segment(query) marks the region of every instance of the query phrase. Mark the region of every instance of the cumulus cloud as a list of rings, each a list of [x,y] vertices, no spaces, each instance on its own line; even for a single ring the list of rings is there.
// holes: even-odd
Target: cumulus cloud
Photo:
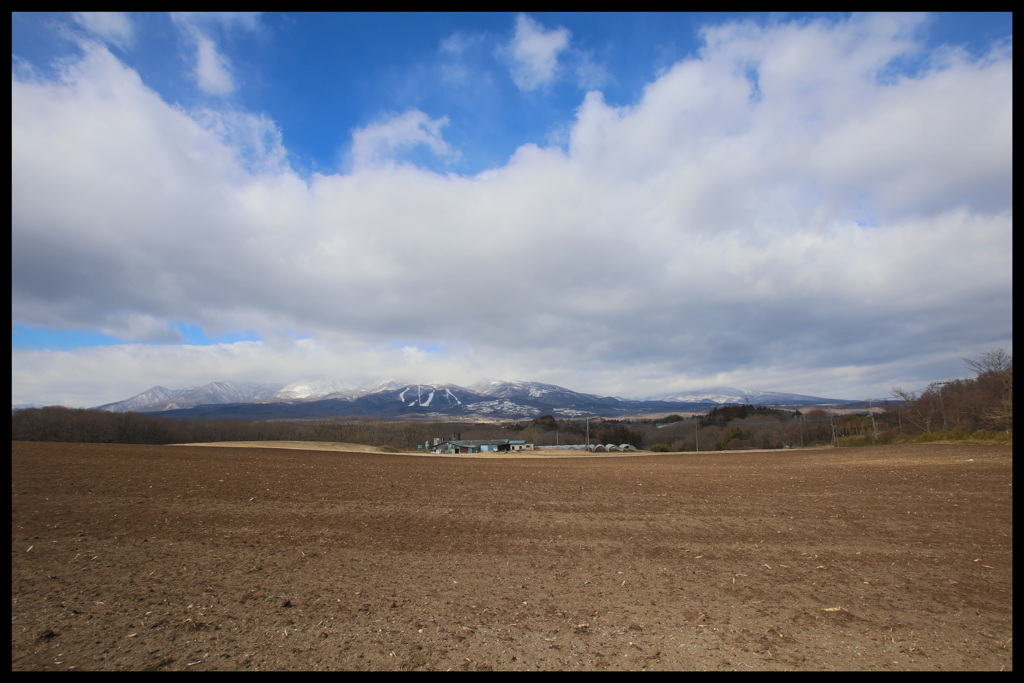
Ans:
[[[230,72],[229,61],[217,49],[213,41],[205,36],[197,33],[195,37],[196,45],[196,57],[195,76],[198,87],[205,93],[216,95],[226,95],[235,90],[235,84]]]
[[[264,114],[255,114],[234,110],[216,110],[204,108],[194,112],[192,116],[199,124],[216,136],[235,157],[239,164],[250,172],[257,174],[287,171],[287,151],[284,146],[282,134],[276,123]]]
[[[503,52],[511,62],[511,75],[518,88],[525,91],[532,91],[542,87],[549,83],[555,78],[559,54],[566,50],[569,44],[571,33],[563,27],[547,30],[537,21],[525,14],[519,14],[516,19],[515,32],[509,44],[504,48]]]
[[[193,72],[197,87],[206,94],[218,96],[225,96],[234,92],[237,86],[230,61],[220,50],[213,36],[216,31],[227,32],[240,29],[252,31],[258,29],[259,13],[233,13],[227,12],[187,13],[172,13],[172,19],[189,41],[195,46],[196,54]]]
[[[706,31],[704,50],[658,76],[632,106],[613,107],[595,90],[582,99],[564,149],[525,144],[503,165],[471,177],[436,173],[403,161],[410,147],[443,159],[455,154],[440,133],[448,121],[412,109],[352,132],[352,172],[299,177],[289,166],[278,129],[266,117],[188,112],[165,102],[108,51],[95,46],[52,82],[12,73],[12,316],[19,324],[104,329],[136,339],[171,339],[180,320],[226,330],[255,330],[266,341],[207,347],[159,346],[13,354],[14,385],[24,392],[78,363],[85,369],[124,362],[122,373],[150,379],[109,401],[165,381],[180,384],[231,378],[261,380],[271,366],[282,381],[330,373],[346,381],[373,374],[462,382],[505,375],[633,396],[715,383],[823,394],[875,395],[941,368],[962,375],[962,356],[1012,342],[1012,55],[997,51],[978,61],[957,54],[911,74],[893,74],[890,64],[916,49],[913,18],[885,19],[779,26],[727,25]],[[563,43],[522,17],[523,35],[541,34],[528,83],[543,84]]]
[[[353,168],[357,170],[369,168],[394,160],[396,156],[422,145],[427,147],[437,157],[444,158],[453,156],[453,152],[443,138],[441,130],[448,122],[447,118],[432,119],[422,111],[413,109],[401,114],[391,115],[386,120],[355,130],[352,135],[352,147],[351,151]]]

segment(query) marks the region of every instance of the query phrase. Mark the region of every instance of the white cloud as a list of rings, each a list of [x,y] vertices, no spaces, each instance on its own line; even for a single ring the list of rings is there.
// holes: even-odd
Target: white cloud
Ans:
[[[218,96],[230,95],[237,87],[232,71],[231,61],[220,49],[214,39],[213,34],[218,31],[227,32],[237,29],[251,31],[259,29],[259,13],[204,12],[194,13],[170,13],[175,24],[196,48],[195,65],[193,72],[197,87],[206,94]]]
[[[130,20],[126,14],[118,12],[77,12],[72,14],[76,23],[90,33],[100,37],[106,41],[122,48],[129,46],[134,42],[134,31]]]
[[[250,381],[244,378],[263,362],[273,361],[275,367],[287,368],[289,357],[273,353],[263,344],[256,342],[240,342],[232,344],[208,346],[130,344],[64,351],[15,350],[12,355],[13,403],[24,403],[17,397],[28,387],[35,389],[41,403],[67,405],[77,407],[93,407],[132,396],[158,385],[173,388],[188,386],[192,377],[205,373],[219,381]],[[264,381],[276,381],[273,376]]]
[[[172,20],[177,24],[185,26],[200,26],[218,28],[225,30],[241,29],[251,31],[258,30],[261,13],[256,12],[171,12]]]
[[[196,59],[195,74],[198,87],[207,94],[220,95],[227,95],[234,91],[235,84],[230,71],[229,61],[220,53],[212,40],[202,35],[197,33],[195,37],[196,45]]]
[[[456,31],[443,39],[439,45],[439,49],[441,53],[457,56],[461,56],[466,52],[478,46],[483,42],[484,38],[483,34],[468,34],[462,31]]]
[[[603,87],[613,80],[606,66],[594,60],[593,55],[588,52],[576,51],[574,55],[576,80],[578,87],[584,90],[590,90]]]
[[[213,134],[234,154],[239,164],[255,174],[267,173],[287,170],[287,150],[283,147],[282,134],[275,122],[265,115],[260,114],[256,115],[234,110],[217,111],[205,108],[192,113],[193,118]]]
[[[453,156],[453,152],[443,138],[441,130],[448,122],[447,118],[432,119],[422,111],[411,109],[402,114],[395,114],[383,121],[354,131],[351,151],[353,168],[357,170],[371,168],[386,162],[394,160],[395,156],[424,144],[438,157],[445,158]]]
[[[517,86],[523,91],[532,91],[547,85],[555,78],[559,54],[568,48],[571,34],[565,27],[550,30],[546,30],[540,23],[527,15],[521,14],[516,17],[515,33],[511,41],[504,50],[511,62],[511,75]]]
[[[912,21],[877,27],[870,21],[773,27],[727,26],[708,31],[705,50],[664,73],[629,107],[611,107],[597,91],[582,100],[565,150],[524,144],[505,165],[473,177],[438,174],[402,161],[419,149],[445,161],[455,154],[441,133],[448,120],[413,109],[352,132],[352,173],[298,177],[289,167],[280,132],[266,116],[204,111],[188,113],[163,101],[109,52],[96,46],[52,83],[12,70],[12,316],[18,324],[103,329],[137,338],[171,338],[178,320],[229,330],[253,330],[267,341],[209,347],[145,346],[12,354],[13,394],[27,402],[85,378],[111,375],[112,401],[161,383],[198,384],[215,379],[291,380],[327,374],[349,382],[384,375],[468,383],[489,376],[519,377],[630,396],[718,383],[822,395],[875,395],[940,371],[963,375],[962,357],[1012,342],[1012,54],[994,54],[976,63],[957,53],[911,77],[892,77],[886,65],[911,49]]]

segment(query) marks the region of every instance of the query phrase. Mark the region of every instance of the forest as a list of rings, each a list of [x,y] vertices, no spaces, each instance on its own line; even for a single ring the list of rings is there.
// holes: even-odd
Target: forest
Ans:
[[[581,444],[630,444],[639,449],[664,452],[796,448],[827,445],[848,446],[934,440],[980,440],[1008,442],[1012,439],[1012,356],[999,348],[964,362],[973,375],[969,378],[934,382],[916,392],[894,387],[890,396],[860,413],[846,414],[816,407],[805,412],[750,405],[721,406],[703,414],[629,420],[591,419],[558,420],[549,414],[532,420],[501,423],[394,421],[340,416],[297,421],[180,420],[134,412],[121,413],[56,406],[12,410],[12,441],[158,444],[278,440],[357,443],[400,450],[414,449],[428,441],[459,432],[465,440],[504,437],[523,439],[538,446]]]

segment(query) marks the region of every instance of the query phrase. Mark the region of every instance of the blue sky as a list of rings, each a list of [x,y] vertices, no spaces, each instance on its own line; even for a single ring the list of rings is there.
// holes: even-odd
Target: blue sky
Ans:
[[[1012,351],[1012,19],[1010,14],[860,15],[689,14],[14,14],[12,25],[12,401],[88,406],[125,398],[157,384],[175,387],[224,380],[285,382],[325,376],[359,385],[383,377],[468,383],[492,376],[550,382],[585,391],[641,396],[719,385],[861,399],[966,374],[963,359],[998,346]]]

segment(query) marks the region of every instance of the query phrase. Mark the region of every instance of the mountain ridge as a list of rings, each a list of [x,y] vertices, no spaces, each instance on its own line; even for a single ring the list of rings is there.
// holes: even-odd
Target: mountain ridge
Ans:
[[[469,385],[408,383],[388,378],[363,388],[325,378],[288,383],[212,382],[205,385],[175,389],[156,386],[131,398],[95,407],[110,412],[141,412],[185,418],[189,417],[251,419],[309,419],[333,415],[343,415],[397,419],[413,417],[473,417],[509,419],[535,418],[548,413],[562,418],[585,417],[619,417],[627,415],[672,412],[746,403],[773,406],[796,406],[855,403],[848,399],[833,399],[781,392],[754,391],[720,387],[652,396],[645,399],[631,399],[578,392],[557,385],[517,380],[488,379]]]

